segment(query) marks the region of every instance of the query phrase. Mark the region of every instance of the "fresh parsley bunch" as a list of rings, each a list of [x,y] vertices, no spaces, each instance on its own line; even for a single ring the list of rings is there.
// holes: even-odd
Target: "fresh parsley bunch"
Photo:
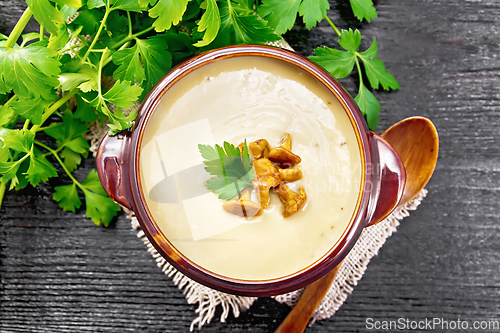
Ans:
[[[9,36],[0,36],[0,206],[6,189],[19,190],[29,185],[35,186],[59,175],[57,164],[64,174],[68,184],[54,187],[53,199],[66,211],[77,211],[85,198],[86,214],[93,222],[107,226],[120,209],[105,193],[94,169],[82,182],[72,174],[87,156],[90,147],[86,139],[91,122],[107,122],[112,134],[132,127],[137,112],[126,111],[136,102],[141,102],[145,95],[173,66],[199,52],[225,45],[247,43],[262,43],[279,40],[281,35],[292,28],[299,15],[309,30],[325,18],[340,37],[339,44],[345,51],[326,48],[316,48],[314,60],[338,77],[344,77],[352,71],[355,63],[360,76],[360,88],[356,98],[372,129],[376,126],[380,106],[373,95],[363,83],[361,62],[372,88],[398,89],[397,81],[386,71],[382,61],[377,59],[377,45],[375,40],[369,50],[358,52],[361,36],[358,30],[338,30],[326,15],[330,6],[327,0],[46,0],[26,0],[28,7]],[[350,0],[354,14],[359,20],[376,18],[372,0]],[[41,24],[39,33],[22,33],[32,16]],[[113,77],[114,83],[110,86],[104,85],[102,77]]]

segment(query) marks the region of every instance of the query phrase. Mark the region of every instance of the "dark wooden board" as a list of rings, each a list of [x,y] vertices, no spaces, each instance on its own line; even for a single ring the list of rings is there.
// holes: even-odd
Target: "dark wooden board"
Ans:
[[[438,128],[440,139],[440,152],[437,169],[428,186],[429,194],[420,207],[406,219],[373,260],[363,278],[334,317],[314,324],[305,332],[371,332],[365,325],[369,318],[379,321],[405,319],[417,321],[436,318],[452,321],[500,320],[500,169],[499,124],[500,110],[500,3],[494,0],[476,1],[432,0],[379,0],[376,6],[379,16],[370,23],[355,23],[345,1],[333,2],[329,15],[340,28],[353,27],[360,29],[363,35],[362,48],[369,47],[372,38],[377,38],[380,57],[402,85],[399,92],[375,92],[382,105],[379,132],[407,116],[422,115],[431,118]],[[0,332],[187,332],[197,306],[187,304],[183,294],[157,266],[122,214],[110,228],[97,227],[84,216],[85,212],[65,213],[51,201],[52,189],[64,180],[56,179],[40,187],[6,194],[0,215]],[[219,323],[220,309],[212,322],[203,328],[203,332],[272,332],[290,309],[268,298],[262,298],[238,318],[230,316],[226,323]],[[299,26],[286,36],[298,53],[309,55],[316,46],[337,47],[335,34],[324,22],[310,32]],[[0,33],[8,34],[25,6],[22,1],[0,1]],[[347,89],[356,94],[356,75],[342,80]],[[84,177],[94,162],[89,158],[77,176]]]

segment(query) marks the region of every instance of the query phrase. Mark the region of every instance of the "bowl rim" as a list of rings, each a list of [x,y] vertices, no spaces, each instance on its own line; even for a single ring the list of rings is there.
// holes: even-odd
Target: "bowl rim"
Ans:
[[[368,200],[370,193],[370,178],[366,173],[368,164],[372,162],[372,155],[369,139],[369,130],[359,109],[352,97],[339,82],[323,69],[304,57],[293,52],[271,46],[253,45],[229,46],[205,52],[187,60],[170,71],[151,91],[142,103],[130,143],[130,180],[133,209],[141,227],[154,247],[168,262],[185,275],[206,286],[223,292],[246,296],[273,296],[302,288],[325,275],[342,261],[354,245],[366,224]],[[244,56],[255,56],[271,58],[285,62],[301,69],[313,76],[335,95],[345,110],[354,128],[361,157],[361,174],[360,191],[354,212],[342,236],[321,258],[297,272],[282,277],[263,280],[246,280],[226,277],[205,269],[182,255],[160,230],[149,210],[143,195],[139,168],[140,150],[145,128],[161,99],[168,89],[188,74],[207,64],[225,59]]]

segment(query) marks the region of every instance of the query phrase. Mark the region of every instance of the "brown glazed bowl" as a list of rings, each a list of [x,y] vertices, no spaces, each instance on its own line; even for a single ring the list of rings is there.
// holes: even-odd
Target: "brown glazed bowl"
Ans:
[[[101,141],[96,160],[98,173],[103,186],[110,197],[120,204],[134,211],[143,230],[158,252],[176,268],[185,275],[202,284],[217,290],[233,294],[249,296],[270,296],[286,293],[303,287],[322,277],[339,264],[352,248],[364,228],[382,220],[396,207],[402,195],[406,179],[406,174],[401,160],[393,148],[382,138],[369,130],[362,115],[353,99],[337,80],[332,77],[324,70],[303,57],[292,52],[272,47],[248,45],[222,48],[198,55],[175,68],[163,78],[143,102],[133,130],[123,132],[115,136],[107,136]],[[324,256],[304,269],[283,277],[265,280],[245,280],[230,278],[214,273],[195,263],[178,251],[160,229],[148,209],[141,186],[139,167],[139,159],[141,143],[147,123],[164,93],[189,73],[205,65],[225,59],[242,56],[271,58],[290,64],[311,75],[320,84],[326,87],[342,105],[353,127],[361,157],[361,186],[354,214],[341,237]]]

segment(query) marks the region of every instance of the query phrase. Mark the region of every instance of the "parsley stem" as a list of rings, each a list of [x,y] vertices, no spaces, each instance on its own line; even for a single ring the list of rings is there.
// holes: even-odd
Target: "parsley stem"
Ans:
[[[30,119],[26,119],[26,120],[23,126],[23,130],[26,130],[27,129],[30,122]]]
[[[58,155],[56,151],[44,144],[40,142],[35,140],[34,143],[45,149],[51,153],[55,158],[61,166],[65,172],[76,185],[83,190],[83,187],[67,168],[63,161],[61,159]]]
[[[6,183],[2,182],[0,182],[0,207],[1,207],[3,199],[6,189]]]
[[[134,34],[130,34],[118,42],[114,44],[111,48],[114,49],[125,43],[142,35],[154,29],[154,28],[155,27],[151,26],[147,28]]]
[[[360,85],[364,84],[363,82],[363,78],[361,69],[359,61],[357,56],[356,55],[355,60],[359,76],[360,84]]]
[[[109,8],[107,6],[105,13],[98,30],[91,44],[86,52],[83,57],[81,61],[82,63],[86,60],[90,53],[92,49],[95,45],[101,33],[110,12]]]
[[[329,17],[325,15],[325,18],[326,20],[333,29],[337,34],[340,38],[341,35],[340,32],[333,22],[331,21]]]
[[[10,104],[18,99],[18,96],[17,95],[13,95],[9,100],[5,102],[3,106],[9,106]]]
[[[40,35],[39,39],[41,42],[44,38],[44,29],[43,24],[40,24]]]
[[[43,123],[60,107],[65,103],[73,96],[78,92],[78,88],[75,88],[69,92],[64,95],[63,97],[53,104],[43,113],[41,122],[39,125],[35,125],[29,130],[33,133],[36,133],[40,128]]]
[[[128,35],[131,36],[132,34],[132,23],[130,13],[129,11],[126,11],[127,15],[128,23],[128,27],[129,31]]]
[[[104,65],[103,64],[107,57],[107,53],[108,49],[106,48],[101,57],[98,68],[98,73],[97,77],[100,78],[101,78],[102,74],[102,69]],[[101,79],[97,80],[98,88],[98,93],[99,97],[102,97],[102,94]]]
[[[32,10],[28,7],[24,12],[21,17],[12,31],[4,45],[4,47],[11,48],[15,45],[19,37],[22,33],[25,27],[29,21],[32,15]]]

